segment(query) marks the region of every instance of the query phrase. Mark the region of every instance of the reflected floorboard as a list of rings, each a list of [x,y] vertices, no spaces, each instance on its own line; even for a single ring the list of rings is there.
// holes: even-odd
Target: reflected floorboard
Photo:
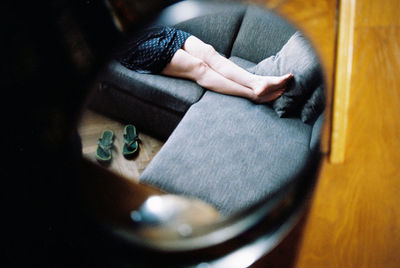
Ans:
[[[140,147],[139,152],[133,159],[127,159],[122,155],[123,139],[123,130],[125,125],[119,122],[97,113],[91,110],[86,110],[83,115],[80,123],[78,129],[82,142],[82,146],[83,156],[91,161],[127,178],[137,181],[139,177],[148,164],[163,145],[163,142],[145,134],[139,132],[139,137],[141,141],[139,147]],[[112,161],[107,165],[100,164],[95,157],[98,139],[101,137],[102,132],[107,129],[114,131],[114,146],[112,150]]]

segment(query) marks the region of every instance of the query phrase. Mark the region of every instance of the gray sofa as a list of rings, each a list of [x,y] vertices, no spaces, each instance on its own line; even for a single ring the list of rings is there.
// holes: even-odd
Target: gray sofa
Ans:
[[[273,105],[267,104],[257,105],[247,99],[219,94],[202,88],[190,81],[157,75],[136,73],[127,69],[113,59],[99,78],[98,87],[91,100],[91,108],[125,122],[133,123],[142,131],[166,140],[165,144],[140,177],[140,182],[160,188],[169,193],[180,194],[201,199],[211,204],[224,214],[229,215],[269,198],[292,183],[318,155],[319,138],[323,120],[322,78],[313,77],[303,86],[308,88],[307,94],[293,112],[286,115],[278,114]],[[206,8],[213,14],[207,14],[176,24],[176,27],[191,33],[214,46],[219,52],[249,71],[257,72],[265,59],[274,60],[296,31],[292,26],[271,12],[257,7],[240,5],[221,6],[217,3],[215,9]],[[301,116],[311,98],[319,100],[318,105],[312,107],[313,115],[310,120],[304,120]],[[320,91],[317,97],[313,96],[318,89]],[[302,79],[299,74],[297,82]]]

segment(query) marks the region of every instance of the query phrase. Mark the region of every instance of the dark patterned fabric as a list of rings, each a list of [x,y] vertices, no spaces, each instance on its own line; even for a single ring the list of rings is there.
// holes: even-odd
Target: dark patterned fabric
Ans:
[[[153,27],[146,30],[139,34],[128,44],[128,48],[125,53],[118,58],[122,65],[132,70],[144,73],[152,73],[156,74],[160,73],[171,60],[176,51],[181,48],[187,39],[191,34],[174,28],[164,27]]]

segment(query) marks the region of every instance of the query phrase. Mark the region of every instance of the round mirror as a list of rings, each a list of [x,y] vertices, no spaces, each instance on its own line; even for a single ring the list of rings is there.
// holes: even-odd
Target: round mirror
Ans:
[[[248,4],[187,0],[170,5],[145,23],[130,20],[126,14],[141,10],[138,6],[122,6],[130,1],[107,1],[124,42],[111,53],[111,57],[93,83],[93,89],[79,125],[83,153],[89,173],[79,181],[83,201],[98,223],[116,240],[121,242],[130,262],[151,266],[160,263],[172,266],[223,267],[246,267],[271,250],[295,224],[301,213],[314,180],[319,161],[319,139],[322,126],[325,101],[323,72],[318,57],[308,39],[298,29],[270,10]]]

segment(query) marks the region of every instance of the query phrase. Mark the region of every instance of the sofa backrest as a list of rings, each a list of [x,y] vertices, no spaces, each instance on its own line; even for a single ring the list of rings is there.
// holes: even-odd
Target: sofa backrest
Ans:
[[[234,42],[231,53],[231,56],[236,56],[252,62],[257,63],[270,56],[276,54],[289,39],[293,35],[296,30],[294,27],[285,20],[271,11],[253,6],[249,6],[246,11],[241,24],[240,29]]]
[[[176,24],[175,27],[184,31],[189,32],[205,42],[210,44],[219,52],[228,57],[229,57],[235,39],[239,30],[244,14],[246,10],[246,6],[242,5],[233,5],[229,7],[225,6],[224,10],[220,11],[217,13],[210,11],[210,14],[204,15]]]
[[[245,59],[254,63],[257,63],[266,58],[277,53],[296,30],[291,24],[273,12],[256,6],[236,5],[232,5],[223,9],[210,10],[208,14],[193,18],[177,24],[174,26],[192,34],[209,44],[213,45],[217,51],[228,57],[235,56]]]

